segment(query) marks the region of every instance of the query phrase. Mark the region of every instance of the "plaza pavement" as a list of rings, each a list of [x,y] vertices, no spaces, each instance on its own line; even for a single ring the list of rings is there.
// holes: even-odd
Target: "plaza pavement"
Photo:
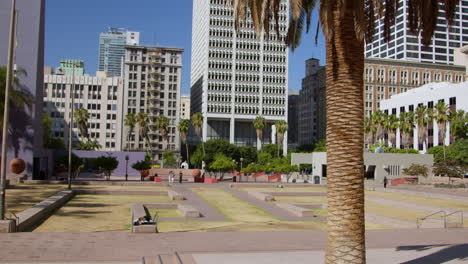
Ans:
[[[211,254],[212,258],[215,254],[269,252],[274,257],[276,253],[294,251],[312,251],[316,259],[320,259],[326,244],[326,231],[279,231],[275,232],[181,232],[150,234],[134,234],[127,232],[71,233],[21,233],[1,234],[0,239],[0,262],[4,263],[25,262],[68,262],[139,261],[143,258],[154,258],[162,254],[171,254],[178,252],[192,255],[196,261],[198,254]],[[403,251],[398,254],[407,254],[414,259],[429,255],[436,255],[453,260],[468,258],[468,229],[464,229],[426,229],[384,230],[370,230],[366,231],[367,248],[384,259],[393,257],[392,250]],[[442,262],[406,262],[410,263],[444,263]],[[301,264],[305,262],[283,262],[294,264]],[[440,249],[436,251],[428,250],[435,247]],[[204,264],[204,261],[195,263]],[[450,247],[445,249],[441,247]]]

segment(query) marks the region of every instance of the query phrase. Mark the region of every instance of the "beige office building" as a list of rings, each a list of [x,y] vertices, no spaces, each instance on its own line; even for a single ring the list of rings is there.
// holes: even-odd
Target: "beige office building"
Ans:
[[[190,104],[191,100],[189,95],[187,96],[181,96],[180,101],[180,119],[183,120],[190,120],[191,116],[190,109]]]

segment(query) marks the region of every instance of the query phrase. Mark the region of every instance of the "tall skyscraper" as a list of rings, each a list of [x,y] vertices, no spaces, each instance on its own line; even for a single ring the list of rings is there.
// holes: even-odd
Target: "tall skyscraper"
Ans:
[[[140,32],[127,31],[126,29],[110,28],[109,32],[101,33],[99,43],[99,66],[98,64],[99,71],[103,71],[107,73],[109,77],[120,76],[122,71],[122,61],[125,55],[125,45],[139,45]]]
[[[179,133],[177,127],[180,117],[180,98],[182,70],[182,57],[183,49],[166,47],[129,46],[125,50],[124,74],[123,78],[125,79],[122,122],[128,113],[132,113],[137,114],[141,112],[147,113],[149,117],[148,132],[147,138],[141,135],[139,129],[135,129],[133,133],[129,133],[128,128],[124,127],[122,148],[130,150],[150,151],[155,154],[156,159],[162,160],[162,153],[167,150],[170,151],[178,151],[180,146]],[[169,124],[166,135],[161,134],[156,124],[157,118],[162,115],[166,116],[169,120]]]
[[[452,64],[454,63],[454,49],[468,44],[468,0],[460,0],[459,4],[456,8],[454,23],[450,28],[446,26],[445,12],[441,11],[437,20],[437,25],[431,45],[426,48],[421,42],[421,37],[411,33],[408,27],[408,4],[409,0],[399,0],[395,25],[391,27],[391,40],[388,44],[384,40],[384,34],[383,19],[376,22],[376,31],[373,42],[367,44],[365,50],[366,57],[411,60],[421,62]],[[444,1],[438,1],[439,6],[444,7]]]
[[[283,40],[286,36],[287,24],[289,20],[289,1],[282,0],[280,15],[280,37],[272,30],[268,38],[264,35],[257,40],[251,18],[241,24],[240,33],[236,34],[234,26],[234,11],[232,7],[224,4],[225,0],[200,0],[193,3],[191,89],[191,113],[200,112],[204,115],[203,134],[204,141],[219,138],[237,145],[259,146],[253,126],[253,121],[256,116],[263,116],[267,121],[268,125],[264,132],[264,143],[275,143],[273,123],[278,120],[287,120],[288,80],[288,52]],[[287,139],[282,145],[286,153]]]
[[[298,102],[298,144],[300,145],[316,143],[321,139],[325,138],[326,117],[325,106],[326,71],[324,66],[320,66],[320,60],[313,58],[306,60],[306,66],[305,77],[302,81],[302,89],[300,90]]]

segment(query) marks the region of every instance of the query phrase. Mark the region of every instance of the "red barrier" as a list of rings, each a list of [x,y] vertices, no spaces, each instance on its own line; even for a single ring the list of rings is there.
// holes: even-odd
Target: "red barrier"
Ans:
[[[205,177],[204,182],[205,183],[210,184],[217,183],[217,179],[215,178],[209,177]]]
[[[396,186],[401,184],[410,183],[417,183],[418,179],[413,177],[411,178],[401,178],[391,179],[390,181],[390,185],[392,186]]]
[[[268,181],[278,180],[276,181],[280,182],[281,180],[281,175],[283,174],[279,173],[276,173],[276,174],[269,176],[268,177]]]
[[[259,173],[252,174],[251,177],[254,178],[255,178],[265,175],[265,172],[257,172]]]
[[[154,177],[154,182],[162,182],[162,178],[160,177]]]

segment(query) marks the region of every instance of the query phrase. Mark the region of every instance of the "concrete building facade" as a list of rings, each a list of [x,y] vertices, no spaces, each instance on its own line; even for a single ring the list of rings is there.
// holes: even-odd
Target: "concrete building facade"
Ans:
[[[468,45],[465,45],[465,46],[455,49],[454,50],[454,64],[464,66],[466,69],[466,78],[468,78]]]
[[[99,71],[106,72],[109,77],[117,76],[121,76],[122,70],[122,61],[125,55],[125,45],[139,45],[140,32],[129,31],[125,29],[110,28],[108,32],[101,33],[99,39],[99,56],[98,67]]]
[[[365,61],[364,79],[365,113],[368,116],[379,109],[381,100],[388,99],[393,95],[406,92],[410,90],[432,82],[449,82],[458,83],[466,81],[465,71],[465,67],[461,66],[413,62],[409,61],[380,59],[367,58]]]
[[[123,126],[123,148],[133,150],[150,151],[154,153],[157,160],[161,160],[163,152],[167,150],[177,152],[180,148],[179,133],[177,127],[180,117],[180,98],[182,70],[182,57],[183,49],[166,47],[126,46],[125,53],[125,58],[123,68],[125,82],[124,87],[124,93],[122,123],[128,113],[138,114],[140,111],[149,114],[149,143],[140,134],[137,127],[132,135],[128,135],[128,129]],[[165,115],[170,121],[167,137],[163,137],[156,126],[156,121],[159,115]]]
[[[13,87],[17,90],[22,90],[31,97],[31,108],[18,109],[20,108],[13,108],[10,113],[9,122],[10,133],[8,143],[8,149],[7,164],[9,164],[9,160],[16,157],[23,159],[26,163],[26,170],[24,173],[30,178],[38,179],[41,171],[47,170],[47,154],[43,151],[42,132],[42,102],[44,54],[45,10],[45,0],[39,0],[33,1],[25,0],[16,0],[16,9],[20,15],[17,18],[15,54],[15,65],[25,70],[27,75],[18,75],[21,87]],[[11,0],[0,0],[0,65],[3,66],[7,64],[11,4]]]
[[[408,10],[410,7],[409,0],[399,0],[398,5],[395,25],[390,27],[391,33],[391,39],[389,43],[384,42],[384,18],[377,21],[375,27],[375,32],[373,42],[365,44],[365,56],[368,58],[380,58],[409,60],[421,62],[448,64],[454,64],[454,49],[468,44],[468,0],[460,0],[455,9],[454,22],[449,28],[446,24],[445,12],[441,11],[437,19],[437,23],[431,45],[426,47],[421,43],[422,37],[411,33],[408,24]],[[438,1],[439,8],[444,11],[444,1]]]
[[[180,119],[183,120],[190,120],[191,118],[190,107],[191,109],[191,103],[190,96],[181,96],[180,103]]]
[[[74,87],[74,110],[81,108],[87,109],[89,114],[88,127],[88,132],[91,139],[97,141],[100,145],[102,151],[118,151],[122,150],[121,140],[122,134],[122,125],[121,118],[123,110],[121,102],[123,101],[123,82],[120,77],[108,77],[102,72],[98,72],[96,76],[79,76],[55,75],[45,75],[43,95],[44,105],[43,110],[52,120],[51,131],[52,137],[61,138],[68,143],[69,133],[69,125],[72,105],[71,100],[72,96],[70,88]],[[72,135],[72,141],[74,145],[83,139],[75,122]]]
[[[449,82],[458,83],[463,82],[467,79],[464,66],[414,62],[409,61],[371,58],[366,58],[365,61],[363,96],[364,94],[364,103],[365,115],[368,116],[379,109],[381,100],[389,99],[392,95],[406,92],[410,90],[432,82]],[[306,144],[315,142],[326,137],[326,121],[325,70],[323,67],[315,73],[303,79],[303,88],[300,93],[299,136],[299,144]],[[309,69],[313,69],[313,65],[318,66],[318,60],[311,59],[305,63],[309,63]]]
[[[434,160],[433,155],[419,154],[406,154],[384,153],[375,153],[365,152],[364,156],[365,174],[362,176],[376,184],[383,184],[384,176],[389,180],[400,178],[413,177],[404,174],[403,169],[410,167],[413,164],[425,165],[429,168],[432,168]],[[320,184],[327,184],[327,152],[316,152],[312,153],[293,153],[291,157],[291,165],[312,164],[312,177],[320,177]],[[425,184],[432,183],[432,169],[429,169],[429,175],[426,177],[418,177],[418,182]]]
[[[381,110],[389,114],[393,114],[399,116],[401,112],[408,112],[415,111],[419,105],[424,105],[431,109],[440,101],[446,103],[451,111],[456,111],[461,110],[468,111],[468,82],[458,83],[457,84],[442,82],[444,83],[430,83],[423,86],[398,95],[394,95],[389,99],[382,101],[380,107]],[[454,140],[450,136],[450,127],[447,123],[445,139],[439,138],[439,129],[435,120],[428,127],[427,148],[444,144],[448,145]],[[417,126],[414,130],[412,146],[424,153],[426,152],[426,144],[422,144],[422,142],[418,142],[418,131]],[[396,146],[399,148],[403,148],[402,136],[398,128],[396,136]]]
[[[257,40],[251,18],[247,18],[247,22],[241,22],[240,30],[237,35],[234,24],[234,11],[232,7],[225,5],[225,0],[200,0],[193,3],[192,43],[191,92],[191,113],[201,112],[205,118],[203,126],[203,140],[217,139],[223,139],[240,146],[247,145],[260,147],[253,125],[253,121],[256,116],[263,116],[267,121],[268,125],[264,132],[264,143],[275,143],[274,124],[277,120],[287,120],[288,80],[288,50],[283,41],[286,35],[287,25],[289,21],[289,1],[281,0],[279,28],[280,37],[273,30],[268,37],[264,35]],[[287,150],[287,139],[283,143],[284,154]]]
[[[298,136],[299,132],[298,128],[299,124],[298,125],[299,111],[299,92],[289,91],[288,96],[288,140],[288,147],[297,147],[298,145]]]
[[[59,67],[55,69],[55,74],[61,75],[74,76],[72,75],[78,76],[82,76],[85,74],[85,70],[84,61],[80,60],[62,60],[60,61],[60,65]]]
[[[324,66],[320,66],[320,60],[313,58],[306,61],[306,66],[305,77],[302,81],[302,89],[300,90],[298,104],[298,143],[299,145],[315,143],[321,139],[325,138],[326,117],[325,108],[326,71]]]

